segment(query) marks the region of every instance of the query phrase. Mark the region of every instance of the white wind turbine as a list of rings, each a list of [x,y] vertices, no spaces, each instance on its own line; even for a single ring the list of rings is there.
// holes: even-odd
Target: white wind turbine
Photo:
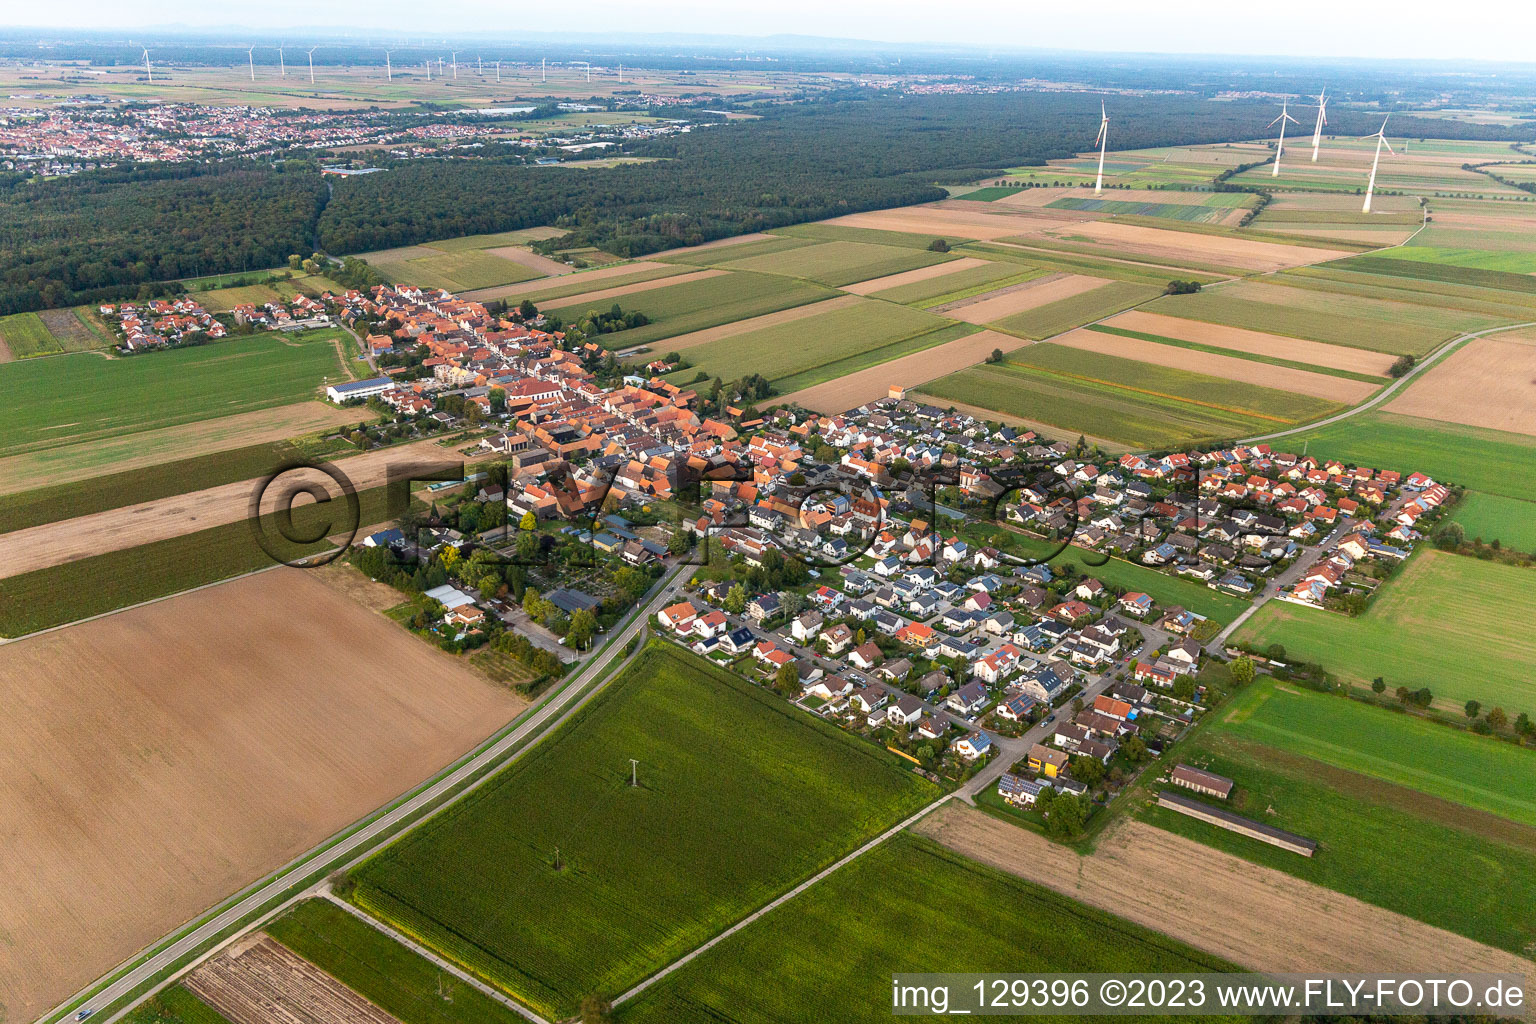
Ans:
[[[1101,147],[1098,164],[1098,168],[1094,193],[1098,195],[1102,194],[1105,154],[1107,147],[1107,130],[1109,122],[1104,104],[1101,99],[1101,123],[1095,140]]]
[[[1318,111],[1312,146],[1312,162],[1316,162],[1318,158],[1322,129],[1327,124],[1326,117],[1326,87],[1318,97]]]
[[[1288,100],[1283,100],[1282,113],[1266,127],[1273,127],[1277,122],[1280,126],[1280,131],[1272,173],[1272,177],[1277,177],[1280,169],[1280,161],[1284,150],[1285,122],[1300,124],[1288,114]]]
[[[480,55],[477,54],[477,77],[483,77],[483,61]]]
[[[495,61],[495,66],[496,82],[499,83],[501,82],[500,68],[500,60]]]
[[[386,62],[386,67],[387,81],[392,82],[392,66],[390,58],[392,51],[387,49],[385,50]]]
[[[253,56],[254,50],[254,45],[248,48],[248,63],[250,79],[253,83],[255,81]]]
[[[315,80],[314,78],[313,55],[315,49],[318,49],[318,45],[309,49],[307,52],[309,64],[309,71],[310,81],[313,86]]]
[[[456,52],[451,52],[452,58],[452,73],[453,80],[457,81],[457,57]]]
[[[280,70],[280,78],[286,78],[286,69],[284,59],[283,47],[280,44],[279,48]]]
[[[1384,117],[1382,125],[1378,132],[1360,138],[1365,139],[1376,138],[1377,144],[1364,201],[1362,212],[1366,213],[1370,212],[1379,159],[1382,147],[1385,146],[1389,153],[1395,153],[1387,142],[1384,133],[1387,117]]]
[[[546,81],[547,77],[546,64],[546,58],[541,57],[541,82]]]
[[[153,83],[153,75],[149,52],[146,47],[143,51],[146,72],[149,83]]]

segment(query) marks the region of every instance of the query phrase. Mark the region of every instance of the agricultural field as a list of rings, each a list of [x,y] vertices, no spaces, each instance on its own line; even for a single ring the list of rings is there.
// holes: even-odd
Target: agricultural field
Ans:
[[[771,274],[714,272],[711,276],[653,288],[618,301],[625,311],[639,311],[652,320],[648,325],[600,336],[597,340],[613,351],[654,343],[679,334],[705,329],[835,296],[836,292],[823,286]],[[591,307],[581,302],[544,308],[566,319],[583,315]]]
[[[652,648],[568,725],[464,801],[354,871],[356,903],[494,982],[545,1015],[567,1016],[586,993],[616,994],[937,796],[940,790],[902,768],[894,757],[806,714],[731,674],[671,648]],[[629,787],[632,757],[639,761],[639,788]]]
[[[853,241],[828,241],[756,255],[741,256],[739,249],[721,250],[735,257],[715,265],[723,269],[778,274],[833,287],[884,277],[953,260],[955,256],[923,250]]]
[[[1026,281],[1041,273],[1017,265],[982,260],[978,264],[951,271],[946,266],[942,275],[899,284],[888,284],[882,288],[864,293],[883,300],[922,307],[932,307],[942,305],[998,288]]]
[[[1291,244],[1293,240],[1269,241],[1210,225],[1177,223],[1166,226],[1150,219],[1140,224],[1130,217],[1044,227],[1034,234],[1025,234],[1005,240],[1029,246],[1151,263],[1219,274],[1237,274],[1274,271],[1290,267],[1333,260],[1359,250],[1355,245],[1346,250]]]
[[[817,382],[811,378],[831,379],[858,367],[851,363],[873,364],[912,350],[952,340],[959,335],[943,329],[954,326],[953,322],[920,310],[870,299],[855,299],[853,303],[828,311],[686,348],[686,358],[694,365],[674,376],[689,381],[700,372],[731,379],[757,372],[773,382],[785,381],[786,391]],[[965,333],[975,332],[973,326],[961,325]]]
[[[274,271],[264,280],[259,280],[260,275],[222,275],[216,278],[188,282],[188,296],[194,299],[210,312],[225,312],[237,305],[249,303],[260,305],[273,301],[288,301],[300,294],[317,297],[326,292],[339,293],[346,290],[343,286],[323,275],[291,274],[286,271]]]
[[[1142,447],[1185,445],[1199,440],[1244,436],[1270,425],[1315,418],[1338,408],[1336,403],[1255,385],[1054,344],[1041,344],[1015,351],[1002,363],[973,367],[923,386],[927,394],[1054,425],[1064,430]]]
[[[300,903],[264,929],[270,936],[406,1024],[521,1024],[521,1017],[360,920],[327,899],[311,899]]]
[[[1508,196],[1520,193],[1463,166],[1509,158],[1508,145],[1492,142],[1463,142],[1436,140],[1392,140],[1399,153],[1382,153],[1376,184],[1378,193],[1404,192],[1432,196],[1437,193],[1474,196]],[[1317,163],[1298,158],[1299,150],[1291,150],[1291,157],[1283,162],[1279,178],[1271,177],[1271,166],[1265,165],[1245,171],[1232,178],[1233,183],[1284,190],[1352,192],[1365,188],[1376,147],[1371,139],[1353,139],[1325,135]]]
[[[94,314],[84,307],[15,314],[0,318],[0,362],[6,361],[6,354],[15,359],[66,352],[80,352],[110,347],[112,340],[105,327],[97,325],[93,320]]]
[[[1243,164],[1264,159],[1271,151],[1261,143],[1222,143],[1207,145],[1179,146],[1115,152],[1105,162],[1105,184],[1117,192],[1123,189],[1157,189],[1163,186],[1209,185],[1221,171]],[[1045,165],[1009,169],[1009,180],[1057,186],[1092,186],[1097,169],[1097,153],[1063,160],[1054,160]]]
[[[1383,408],[1393,413],[1536,437],[1536,336],[1528,329],[1475,338],[1433,365]]]
[[[428,249],[426,254],[410,256],[385,254],[369,254],[364,258],[391,282],[446,289],[458,293],[541,278],[548,274],[485,250],[473,249],[438,252]]]
[[[1018,187],[1000,186],[984,186],[951,195],[951,198],[975,202],[991,202],[1016,195],[1019,191]]]
[[[1204,972],[1232,969],[1216,958],[1161,935],[956,854],[926,839],[903,832],[760,919],[620,1008],[619,1024],[759,1024],[804,1019],[804,1007],[816,1007],[816,1019],[842,1022],[885,1021],[891,1018],[891,975],[897,972],[996,970],[1001,963],[1019,972],[1114,971]]]
[[[545,278],[518,285],[502,286],[465,292],[461,297],[475,301],[505,300],[514,306],[525,298],[541,305],[559,299],[604,289],[628,286],[691,273],[691,268],[652,261],[635,261],[564,275],[556,284]]]
[[[996,328],[1034,340],[1044,339],[1109,316],[1154,297],[1160,289],[1151,286],[1119,281],[1110,281],[1082,292],[1000,318],[992,322]]]
[[[525,703],[304,571],[281,569],[9,645],[0,672],[0,694],[13,732],[0,757],[7,778],[31,780],[0,792],[0,825],[17,878],[0,893],[0,915],[13,942],[0,944],[0,980],[9,1014],[29,1020],[152,941],[437,772],[513,717]],[[91,737],[91,742],[60,742],[59,737]]]
[[[699,267],[714,267],[737,260],[752,259],[816,245],[815,239],[767,234],[739,241],[731,239],[732,244],[714,244],[662,252],[657,258],[667,263],[676,263]]]
[[[1132,215],[1202,223],[1230,223],[1234,211],[1248,208],[1252,202],[1251,197],[1238,193],[1209,193],[1202,198],[1206,201],[1198,203],[1096,198],[1085,196],[1067,195],[1044,204],[1045,209],[1059,209],[1111,215]]]
[[[1524,500],[1470,491],[1464,494],[1454,512],[1454,520],[1462,525],[1469,540],[1478,539],[1491,543],[1496,540],[1504,547],[1529,552],[1536,552],[1536,501]]]
[[[1536,618],[1536,597],[1527,570],[1432,550],[1421,550],[1381,589],[1366,612],[1355,618],[1274,601],[1262,607],[1237,633],[1234,640],[1263,649],[1274,643],[1282,644],[1290,659],[1316,662],[1342,680],[1364,687],[1379,675],[1389,686],[1429,687],[1443,706],[1459,708],[1467,699],[1505,708],[1511,716],[1523,711],[1536,714],[1536,686],[1528,667],[1536,661],[1536,634],[1512,626]]]
[[[1394,358],[1389,354],[1313,342],[1284,336],[1184,319],[1138,310],[1133,310],[1092,326],[1090,330],[1174,345],[1182,345],[1201,351],[1246,358],[1380,383],[1385,382]]]
[[[1445,423],[1382,412],[1371,411],[1325,427],[1288,436],[1282,442],[1288,449],[1298,451],[1305,446],[1314,454],[1380,468],[1425,472],[1437,479],[1489,494],[1536,501],[1536,441],[1528,436]]]
[[[0,411],[0,455],[15,454],[299,402],[312,398],[324,380],[344,377],[335,341],[347,336],[337,329],[274,336],[261,336],[121,359],[78,353],[0,365],[0,387],[10,399]],[[83,408],[77,396],[89,392],[94,400]]]
[[[851,368],[859,359],[849,360],[850,368],[843,370],[841,363],[829,368],[840,370],[837,376],[794,391],[785,390],[793,381],[781,383],[782,402],[834,415],[885,397],[893,384],[911,388],[984,361],[995,350],[1007,352],[1028,343],[1015,337],[984,330],[957,327],[937,333],[946,336],[968,329],[975,332],[860,368]],[[924,335],[913,343],[928,343],[933,336]]]
[[[1179,759],[1235,779],[1231,809],[1319,841],[1317,855],[1307,859],[1148,804],[1139,813],[1143,819],[1175,833],[1504,950],[1527,953],[1536,928],[1526,910],[1536,899],[1536,829],[1531,828],[1530,794],[1520,784],[1530,773],[1531,751],[1345,699],[1260,680],[1180,747]]]
[[[178,985],[167,989],[154,996],[123,1018],[124,1024],[230,1024],[226,1018],[186,989]]]

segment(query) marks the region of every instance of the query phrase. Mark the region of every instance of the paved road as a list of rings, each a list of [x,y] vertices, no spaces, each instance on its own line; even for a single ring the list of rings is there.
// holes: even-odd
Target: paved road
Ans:
[[[560,723],[587,684],[602,674],[623,652],[624,647],[643,627],[646,620],[673,599],[688,575],[688,567],[680,565],[669,571],[647,602],[638,607],[607,647],[534,711],[523,723],[452,772],[310,860],[300,860],[282,871],[255,891],[163,948],[86,1001],[85,1006],[104,1008],[150,980],[174,962],[186,956],[267,903],[284,895],[316,872],[328,872],[362,857],[382,834],[444,796],[523,742],[536,742]],[[102,1019],[107,1024],[119,1020],[147,995]],[[443,805],[448,806],[476,788],[472,785]],[[55,1008],[39,1020],[51,1020],[61,1011]],[[74,996],[62,1006],[74,1004]]]

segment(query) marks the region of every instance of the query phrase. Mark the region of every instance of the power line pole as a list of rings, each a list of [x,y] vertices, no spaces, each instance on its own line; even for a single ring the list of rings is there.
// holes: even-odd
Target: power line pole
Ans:
[[[631,758],[632,774],[630,786],[633,788],[638,788],[637,773],[638,760]]]

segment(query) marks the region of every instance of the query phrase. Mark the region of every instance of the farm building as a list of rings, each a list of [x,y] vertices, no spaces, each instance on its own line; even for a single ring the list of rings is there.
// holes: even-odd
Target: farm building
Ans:
[[[1313,856],[1318,845],[1315,841],[1221,809],[1166,791],[1158,793],[1158,805],[1231,831],[1307,857]]]
[[[396,386],[395,381],[387,376],[350,382],[345,382],[328,386],[326,390],[327,398],[334,403],[340,404],[353,399],[365,399],[379,395]]]
[[[1234,785],[1234,780],[1179,763],[1172,771],[1171,779],[1174,784],[1190,790],[1224,800],[1228,798]]]

